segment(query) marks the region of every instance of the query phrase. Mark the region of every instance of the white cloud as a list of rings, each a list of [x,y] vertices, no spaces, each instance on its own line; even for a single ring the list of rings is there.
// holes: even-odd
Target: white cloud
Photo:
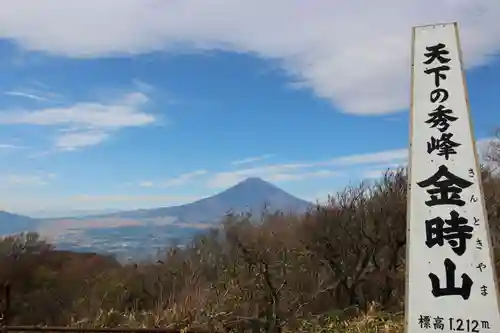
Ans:
[[[145,112],[141,111],[141,107],[150,100],[144,93],[135,92],[125,95],[120,99],[107,104],[95,102],[81,102],[65,107],[44,108],[36,110],[4,111],[0,112],[0,125],[31,125],[57,127],[61,133],[55,138],[54,149],[70,151],[87,146],[99,144],[109,137],[110,133],[121,128],[136,126],[143,126],[151,124],[156,120],[154,116]]]
[[[291,76],[291,81],[294,86],[311,88],[319,96],[329,99],[347,112],[357,114],[380,114],[407,108],[409,97],[409,58],[411,26],[439,22],[459,21],[464,57],[468,68],[486,63],[500,47],[500,31],[498,27],[500,4],[499,0],[472,0],[450,1],[410,0],[405,1],[391,0],[374,1],[366,0],[343,1],[337,0],[253,0],[173,0],[169,1],[147,0],[87,0],[83,1],[47,0],[38,3],[28,0],[1,0],[0,25],[0,37],[13,40],[26,49],[76,57],[93,57],[120,54],[139,54],[158,50],[177,51],[192,48],[207,50],[219,49],[251,53],[264,58],[279,60],[281,65]]]
[[[61,196],[24,194],[22,195],[9,193],[2,196],[0,194],[0,210],[30,215],[36,218],[41,211],[44,216],[80,215],[92,212],[103,211],[109,212],[111,206],[114,211],[135,209],[139,207],[148,208],[171,206],[191,202],[200,199],[200,196],[164,195],[126,195],[98,194],[85,194],[73,196]]]
[[[0,176],[0,184],[7,187],[14,186],[34,186],[47,185],[50,181],[56,179],[57,175],[53,173],[45,173],[23,174],[9,173],[5,173]]]
[[[407,166],[407,162],[400,164],[394,164],[378,167],[379,168],[376,167],[370,170],[365,170],[362,174],[362,179],[377,179],[381,177],[386,171],[395,171],[401,168],[403,168]]]
[[[6,95],[20,97],[26,98],[39,101],[48,101],[48,99],[44,97],[33,94],[28,93],[19,91],[8,91],[3,93]]]
[[[28,80],[25,85],[8,90],[3,92],[4,95],[18,98],[22,99],[26,99],[38,102],[49,103],[63,103],[64,101],[63,96],[50,90],[48,86],[38,81],[34,80]]]
[[[141,181],[137,184],[141,187],[153,187],[155,186],[154,182],[150,181]]]
[[[166,181],[161,184],[162,187],[169,187],[181,185],[186,183],[192,180],[197,177],[207,174],[207,170],[198,170],[193,172],[182,174],[177,177],[170,179]]]
[[[389,163],[383,163],[377,166],[372,165],[371,168],[362,172],[362,179],[375,179],[381,177],[383,173],[389,170],[393,171],[402,168],[406,167],[408,164],[408,149],[400,149],[399,152],[396,150],[392,151],[393,157],[399,157],[391,160],[385,161],[380,160],[377,162],[391,162]],[[497,139],[493,138],[484,138],[476,141],[476,147],[480,163],[485,163],[484,157],[488,150],[490,143]],[[383,156],[390,156],[392,152],[384,152],[380,153],[372,154],[372,156],[378,155],[382,157]]]
[[[59,135],[56,139],[55,145],[56,149],[60,150],[69,151],[75,150],[82,147],[96,145],[102,142],[109,137],[109,134],[101,131],[83,131],[81,132],[71,133]]]
[[[316,170],[316,171],[297,173],[277,173],[264,176],[267,180],[276,182],[285,181],[304,180],[314,178],[326,178],[333,177],[341,175],[341,173],[330,170]]]
[[[236,165],[247,164],[261,161],[265,159],[267,159],[275,155],[272,154],[268,154],[264,155],[245,158],[240,160],[232,161],[231,163],[232,165]]]
[[[222,172],[216,174],[209,184],[214,187],[220,187],[240,181],[247,177],[257,176],[276,181],[276,179],[280,180],[295,179],[295,180],[321,176],[337,176],[340,174],[331,170],[320,170],[308,171],[312,168],[331,166],[347,166],[382,163],[390,163],[402,160],[403,161],[407,159],[408,153],[407,149],[396,149],[373,153],[360,154],[337,157],[329,160],[269,165],[251,168],[241,169],[236,171]]]
[[[21,147],[11,144],[0,144],[0,151],[1,151],[11,150],[16,149]]]
[[[312,178],[331,177],[337,176],[360,177],[352,172],[355,167],[362,167],[367,169],[361,171],[361,178],[377,178],[381,176],[383,172],[389,169],[393,170],[407,165],[408,157],[408,148],[402,148],[372,153],[360,154],[337,157],[329,160],[282,164],[267,165],[250,168],[215,173],[208,181],[207,186],[213,188],[223,188],[231,186],[249,177],[260,177],[269,181],[274,182],[297,180],[303,180]],[[492,138],[484,138],[477,141],[477,147],[480,158],[482,156]],[[318,167],[335,167],[335,170],[327,169],[323,169],[317,170]]]
[[[249,177],[261,177],[267,180],[276,182],[280,181],[303,180],[312,178],[340,176],[342,173],[331,170],[312,170],[310,169],[320,167],[364,165],[363,164],[391,163],[399,161],[404,161],[408,158],[408,153],[407,149],[397,149],[373,153],[361,154],[338,157],[329,160],[294,163],[268,165],[251,168],[247,168],[234,171],[221,172],[217,173],[209,180],[207,185],[212,188],[222,188],[230,186]]]
[[[103,201],[108,202],[151,202],[153,201],[166,203],[167,202],[183,202],[197,199],[200,197],[192,196],[186,196],[164,195],[80,195],[68,198],[71,202],[99,202]]]
[[[396,149],[394,150],[385,151],[374,153],[362,154],[345,156],[333,159],[328,162],[329,164],[338,165],[352,165],[357,164],[376,163],[391,162],[397,160],[407,160],[408,156],[408,149]]]
[[[297,180],[304,180],[312,178],[320,178],[338,176],[339,172],[334,172],[330,170],[314,170],[310,171],[305,169],[324,164],[320,162],[314,163],[278,164],[235,170],[237,171],[220,172],[215,174],[207,183],[208,187],[215,188],[223,188],[231,186],[249,177],[260,177],[271,182],[277,182]]]
[[[102,128],[117,128],[129,126],[135,126],[146,125],[154,121],[154,117],[141,112],[137,109],[149,99],[143,93],[133,93],[127,95],[120,101],[111,104],[91,103],[78,103],[68,107],[56,108],[50,108],[33,111],[19,111],[13,112],[5,111],[0,113],[0,124],[6,124],[56,125],[71,125],[79,127]]]
[[[134,79],[132,82],[132,83],[139,91],[147,93],[148,92],[150,92],[154,90],[154,87],[151,85],[142,80],[138,79]]]
[[[209,172],[206,170],[195,170],[197,171],[182,174],[176,177],[169,179],[165,181],[158,181],[158,182],[147,180],[149,181],[141,181],[137,184],[142,187],[159,187],[164,188],[178,186],[183,185],[195,179],[196,178],[207,174]]]

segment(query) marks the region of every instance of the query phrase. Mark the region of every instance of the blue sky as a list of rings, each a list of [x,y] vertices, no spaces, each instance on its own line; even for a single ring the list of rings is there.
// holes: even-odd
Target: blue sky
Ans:
[[[312,1],[307,7],[299,1],[252,2],[216,0],[200,2],[194,0],[164,2],[131,0],[100,2],[91,1],[66,3],[59,0],[42,1],[43,5],[21,0],[6,3],[12,10],[0,13],[0,184],[0,209],[29,214],[62,214],[78,210],[123,209],[164,206],[188,202],[220,191],[247,177],[259,176],[302,198],[315,201],[362,179],[376,177],[384,169],[405,163],[408,143],[409,54],[411,25],[458,20],[460,25],[476,137],[484,141],[492,136],[500,121],[500,57],[499,4],[495,1],[441,2],[430,15],[424,8],[430,1],[384,1],[386,8],[367,1],[349,5],[334,1]]]

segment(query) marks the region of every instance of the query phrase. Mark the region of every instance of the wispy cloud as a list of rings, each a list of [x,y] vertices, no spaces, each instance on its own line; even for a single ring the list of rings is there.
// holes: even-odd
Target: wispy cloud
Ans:
[[[274,156],[273,154],[265,154],[265,155],[250,157],[238,160],[232,161],[231,164],[233,165],[237,165],[253,163],[257,162],[270,158]]]
[[[386,171],[395,171],[401,168],[405,168],[408,164],[405,162],[406,163],[385,165],[371,168],[372,169],[365,170],[362,172],[361,177],[363,179],[369,180],[370,179],[377,179],[381,177]]]
[[[275,182],[292,181],[296,181],[314,178],[321,178],[339,176],[340,173],[329,170],[303,170],[305,169],[320,165],[320,163],[298,163],[294,164],[280,164],[270,165],[225,172],[219,172],[209,179],[206,185],[211,188],[222,188],[230,186],[249,177],[260,177],[269,181]]]
[[[192,180],[197,177],[207,174],[209,172],[206,170],[198,170],[193,172],[182,174],[177,177],[170,179],[166,181],[161,184],[162,187],[169,187],[182,185]]]
[[[234,171],[220,172],[211,177],[207,185],[213,188],[221,188],[233,185],[238,182],[248,177],[257,176],[275,182],[297,180],[304,180],[313,178],[336,177],[347,174],[341,167],[360,165],[388,163],[393,163],[399,161],[406,161],[408,154],[408,149],[396,149],[380,152],[352,155],[337,157],[329,160],[267,165],[251,168],[247,168]],[[335,167],[339,170],[331,170],[331,167]],[[323,168],[319,170],[316,168]]]
[[[0,151],[7,151],[23,148],[25,147],[21,146],[20,146],[12,144],[0,144]]]
[[[342,172],[337,172],[330,170],[318,170],[309,172],[295,173],[274,173],[264,177],[270,181],[278,182],[283,181],[294,181],[310,179],[315,178],[323,178],[336,177],[342,175]]]
[[[266,165],[230,171],[217,172],[208,179],[207,186],[211,188],[224,188],[232,185],[249,177],[260,177],[273,182],[297,181],[315,178],[338,177],[343,176],[357,178],[379,178],[386,169],[396,169],[407,165],[408,157],[408,148],[402,148],[377,152],[336,157],[328,160]],[[484,138],[477,141],[478,154],[482,156],[492,138]]]
[[[70,7],[66,0],[47,0],[39,3],[27,0],[5,1],[0,16],[0,37],[13,40],[26,49],[73,57],[100,57],[118,54],[138,54],[161,50],[172,52],[179,50],[179,44],[202,50],[218,49],[251,53],[263,58],[279,60],[279,64],[290,74],[290,79],[296,87],[311,89],[317,96],[330,100],[346,112],[357,114],[378,114],[392,112],[407,108],[409,85],[409,51],[411,26],[436,22],[459,21],[467,68],[491,61],[490,55],[499,50],[498,18],[500,14],[500,2],[496,0],[471,1],[385,0],[381,3],[368,0],[351,1],[329,0],[294,1],[286,0],[256,0],[252,1],[238,0],[177,1],[133,0],[107,1],[94,0],[78,1]]]
[[[59,103],[64,100],[63,96],[58,93],[51,91],[49,87],[42,83],[38,81],[29,80],[24,86],[14,88],[4,92],[3,94],[8,96],[31,100],[38,102],[42,102],[46,104],[51,103]]]
[[[207,174],[209,172],[206,170],[195,170],[197,171],[182,174],[176,177],[171,178],[165,181],[154,181],[148,180],[139,182],[138,185],[142,187],[156,187],[165,188],[183,185],[195,179],[196,178]]]
[[[403,149],[396,151],[379,153],[371,154],[374,156],[378,155],[380,158],[377,162],[387,162],[376,165],[371,165],[369,169],[364,170],[362,173],[362,178],[367,179],[375,179],[381,177],[383,173],[389,170],[393,171],[402,168],[406,167],[408,164],[408,149]],[[488,137],[476,141],[476,147],[479,159],[481,163],[485,162],[484,158],[488,150],[490,143],[497,139]],[[391,159],[389,158],[392,154],[396,158]],[[384,156],[388,158],[387,160],[382,160]]]
[[[24,124],[48,126],[61,125],[68,125],[77,127],[96,128],[118,128],[128,126],[137,126],[149,124],[155,120],[153,116],[140,112],[136,109],[148,101],[148,97],[141,93],[132,93],[127,95],[122,99],[114,103],[106,104],[88,102],[75,104],[67,107],[59,108],[52,108],[30,111],[20,111],[14,112],[4,111],[0,113],[0,124]]]
[[[145,126],[151,124],[156,121],[156,117],[140,109],[150,100],[144,93],[134,92],[125,95],[111,103],[87,102],[82,102],[64,107],[48,108],[34,110],[6,111],[0,112],[0,125],[30,125],[51,127],[59,129],[60,134],[56,135],[53,149],[58,150],[70,151],[89,146],[96,145],[104,141],[114,132],[124,127]]]
[[[200,199],[200,197],[195,195],[156,195],[112,194],[100,193],[98,194],[90,193],[72,196],[52,195],[49,194],[40,196],[39,194],[27,193],[22,193],[0,193],[0,210],[3,210],[36,216],[42,211],[44,216],[71,216],[91,214],[98,212],[109,212],[111,207],[115,211],[134,209],[141,207],[145,208],[164,207],[187,203]],[[36,190],[44,191],[45,187],[41,187]]]
[[[33,94],[28,93],[19,91],[8,91],[3,93],[6,95],[20,97],[40,101],[48,101],[48,99],[42,96],[40,96]]]
[[[154,187],[155,185],[155,183],[151,181],[139,181],[138,184],[140,187]],[[127,185],[129,184],[128,182]]]
[[[103,131],[95,130],[90,130],[88,131],[81,131],[73,133],[67,133],[57,136],[55,143],[55,147],[57,150],[70,151],[76,150],[83,147],[96,145],[104,141],[109,137],[109,133]]]
[[[186,202],[198,199],[200,197],[192,196],[187,196],[165,195],[91,195],[85,194],[87,195],[82,195],[74,196],[67,199],[73,202],[99,202],[103,201],[108,202],[161,202],[165,204],[167,203],[180,202]]]
[[[0,176],[0,183],[4,186],[39,186],[48,184],[58,176],[53,173],[45,173],[23,174],[10,173],[6,173]]]
[[[142,80],[135,78],[137,79],[133,79],[132,82],[133,86],[137,87],[138,91],[140,91],[146,93],[150,92],[154,90],[154,86]]]
[[[408,149],[394,149],[396,150],[391,150],[373,153],[353,155],[335,158],[325,163],[335,165],[355,165],[373,163],[391,162],[397,160],[407,160],[408,156]]]

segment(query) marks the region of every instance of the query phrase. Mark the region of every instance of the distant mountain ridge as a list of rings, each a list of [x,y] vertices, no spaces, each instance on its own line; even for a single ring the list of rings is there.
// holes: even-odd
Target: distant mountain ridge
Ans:
[[[36,219],[26,216],[11,213],[3,211],[0,211],[0,235],[14,234],[29,231],[34,231],[39,227],[40,221]]]
[[[169,207],[127,211],[103,215],[99,216],[104,217],[129,218],[133,219],[169,217],[174,217],[181,221],[190,222],[215,222],[226,214],[227,212],[232,211],[236,213],[249,212],[257,214],[261,213],[265,206],[269,212],[278,211],[300,213],[307,211],[313,204],[298,198],[288,193],[274,185],[257,177],[251,177],[218,194],[187,204]]]
[[[259,178],[249,178],[215,195],[187,204],[177,206],[135,210],[75,217],[57,218],[34,218],[0,211],[0,235],[19,233],[25,231],[37,231],[43,235],[47,232],[50,237],[54,231],[56,235],[52,242],[58,249],[82,252],[91,252],[112,254],[123,260],[134,258],[144,258],[174,243],[186,244],[195,234],[216,226],[228,212],[240,213],[249,212],[259,217],[265,207],[267,212],[302,213],[308,210],[313,204],[291,195],[272,184]]]

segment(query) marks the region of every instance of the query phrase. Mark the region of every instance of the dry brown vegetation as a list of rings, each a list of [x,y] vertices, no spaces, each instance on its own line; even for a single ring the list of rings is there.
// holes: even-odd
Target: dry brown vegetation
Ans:
[[[401,332],[404,285],[406,202],[407,183],[404,170],[388,172],[375,183],[348,188],[330,200],[329,204],[302,216],[268,214],[258,223],[251,223],[248,216],[228,216],[219,230],[213,230],[197,237],[185,248],[173,247],[166,250],[155,263],[120,265],[110,257],[56,251],[33,234],[7,238],[0,242],[0,281],[9,281],[12,287],[11,324],[151,327],[176,326],[181,327],[196,326],[219,331],[242,330],[254,327],[256,332]],[[483,184],[495,249],[500,249],[500,179],[489,169],[483,169]]]

